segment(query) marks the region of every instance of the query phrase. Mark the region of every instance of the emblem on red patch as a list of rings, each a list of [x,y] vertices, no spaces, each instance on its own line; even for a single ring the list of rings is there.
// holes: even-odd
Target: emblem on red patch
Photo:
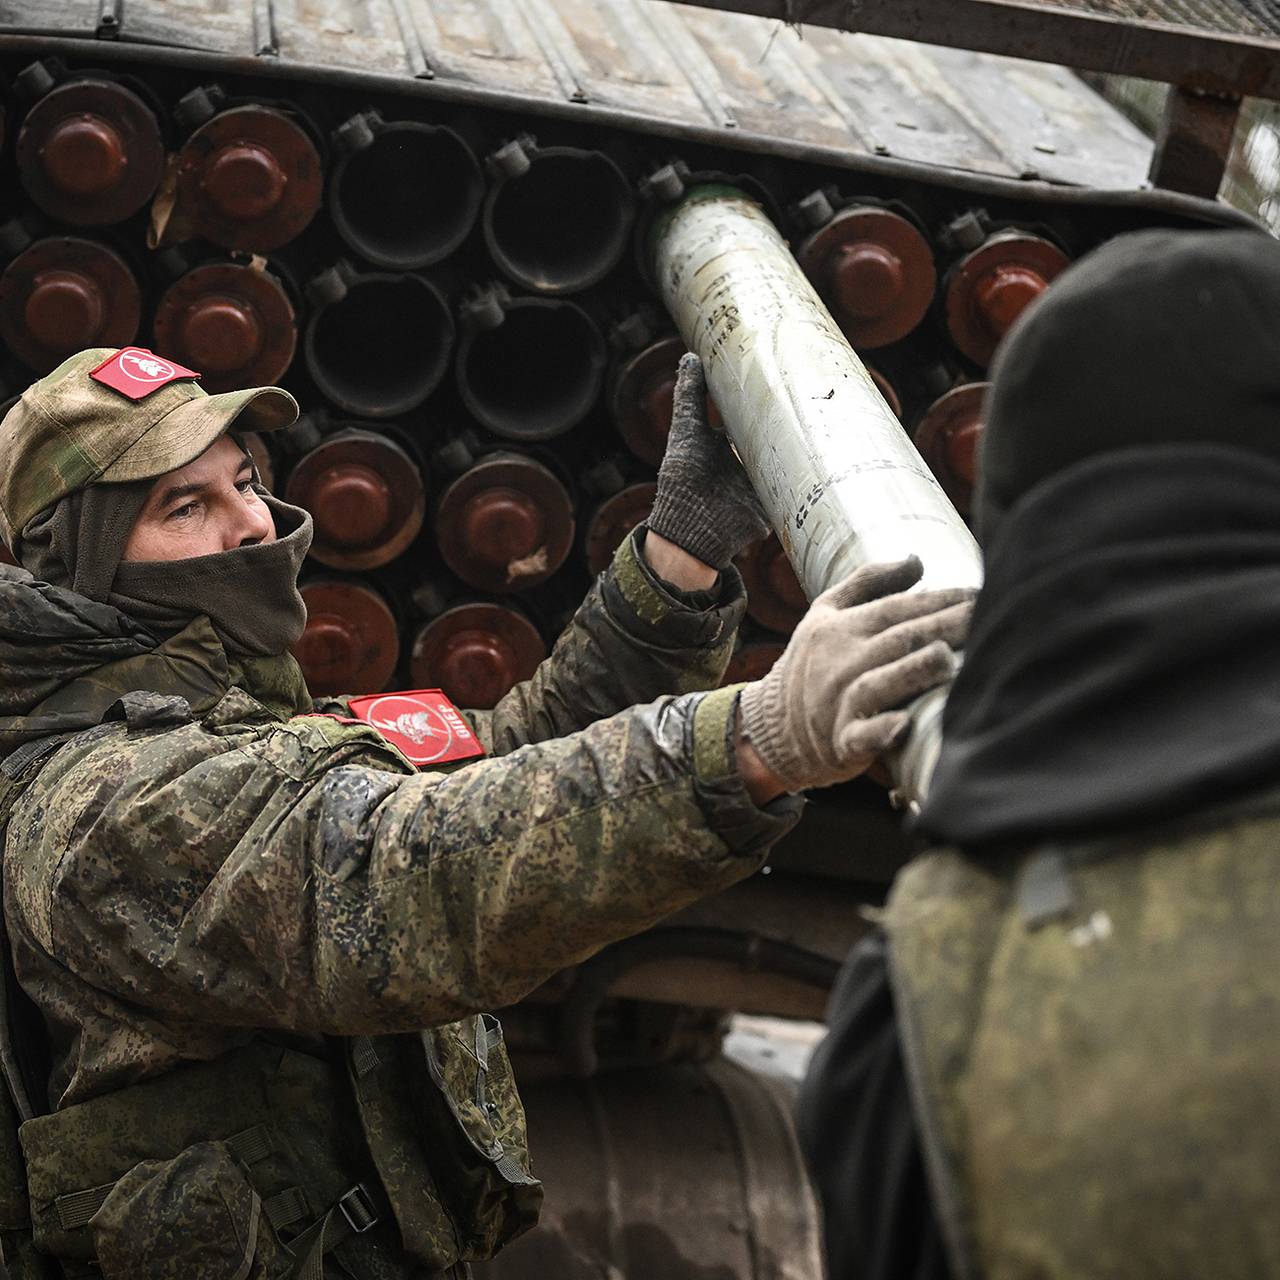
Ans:
[[[139,400],[171,382],[186,379],[199,379],[201,374],[158,356],[145,349],[127,346],[90,371],[91,378],[134,400]]]
[[[484,755],[484,749],[462,715],[439,689],[362,696],[348,700],[351,713],[376,729],[415,765],[437,764]]]

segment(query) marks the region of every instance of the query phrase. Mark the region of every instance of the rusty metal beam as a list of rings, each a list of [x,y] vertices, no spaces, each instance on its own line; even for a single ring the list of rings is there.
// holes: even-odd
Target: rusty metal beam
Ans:
[[[1161,23],[1114,16],[1093,9],[1036,3],[1031,0],[817,0],[677,0],[687,5],[773,18],[793,24],[808,24],[1066,65],[1074,68],[1154,79],[1211,94],[1280,99],[1280,23],[1273,34],[1241,11],[1238,32],[1179,23],[1175,9]],[[1224,2],[1218,9],[1229,12],[1232,7]]]
[[[1216,195],[1229,158],[1241,104],[1240,98],[1208,95],[1173,86],[1169,91],[1156,139],[1149,177],[1154,185],[1208,198]]]

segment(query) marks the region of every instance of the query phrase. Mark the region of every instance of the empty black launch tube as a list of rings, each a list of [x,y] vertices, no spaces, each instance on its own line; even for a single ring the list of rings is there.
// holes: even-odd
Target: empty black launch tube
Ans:
[[[628,246],[636,206],[632,189],[618,166],[602,152],[566,147],[539,148],[531,138],[521,137],[496,150],[486,161],[492,180],[482,216],[484,237],[494,261],[510,280],[528,289],[545,294],[560,295],[576,292],[597,283],[617,264]]]
[[[566,300],[510,296],[498,285],[474,293],[464,304],[456,367],[459,392],[467,408],[485,427],[506,438],[520,440],[545,440],[565,432],[580,422],[599,398],[606,364],[606,344],[596,324],[582,307]]]
[[[333,132],[334,146],[341,156],[332,172],[329,202],[334,225],[350,247],[369,262],[391,269],[410,270],[436,263],[457,250],[473,226],[484,194],[484,179],[475,154],[460,135],[449,128],[416,121],[385,121],[377,111],[359,112]]]
[[[455,334],[454,321],[444,296],[436,286],[420,275],[403,273],[360,273],[344,260],[313,279],[307,287],[308,297],[317,308],[308,323],[304,343],[305,361],[318,388],[334,404],[358,417],[389,418],[417,407],[435,390],[447,371]]]

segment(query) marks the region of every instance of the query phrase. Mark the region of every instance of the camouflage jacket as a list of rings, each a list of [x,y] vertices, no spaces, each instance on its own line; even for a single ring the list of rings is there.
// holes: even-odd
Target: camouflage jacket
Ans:
[[[912,862],[897,879],[886,913],[894,1003],[936,1210],[957,1280],[1087,1280],[1179,1280],[1193,1275],[1238,1280],[1280,1276],[1280,1145],[1276,1139],[1280,1084],[1275,1062],[1280,1033],[1280,792],[1272,790],[1088,842],[1054,840],[1031,850],[935,851]]]
[[[293,663],[231,665],[204,619],[157,649],[133,650],[127,621],[103,622],[102,608],[37,587],[11,571],[0,582],[0,647],[22,652],[5,663],[0,715],[0,755],[33,738],[106,720],[58,749],[17,803],[9,824],[4,867],[6,917],[19,980],[43,1013],[52,1041],[51,1103],[62,1107],[244,1044],[257,1033],[354,1035],[405,1032],[514,1002],[555,972],[754,871],[770,844],[794,823],[798,804],[787,799],[760,810],[749,800],[733,762],[735,690],[700,693],[720,680],[744,605],[740,580],[729,570],[717,606],[694,610],[664,591],[642,563],[632,538],[597,582],[538,674],[472,722],[491,756],[456,769],[418,773],[371,728],[313,715]]]

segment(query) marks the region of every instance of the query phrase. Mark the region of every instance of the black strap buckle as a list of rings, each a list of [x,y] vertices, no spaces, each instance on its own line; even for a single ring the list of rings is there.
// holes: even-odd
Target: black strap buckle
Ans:
[[[354,1234],[362,1234],[376,1225],[380,1220],[372,1198],[363,1183],[357,1183],[340,1197],[335,1206],[342,1214]]]

